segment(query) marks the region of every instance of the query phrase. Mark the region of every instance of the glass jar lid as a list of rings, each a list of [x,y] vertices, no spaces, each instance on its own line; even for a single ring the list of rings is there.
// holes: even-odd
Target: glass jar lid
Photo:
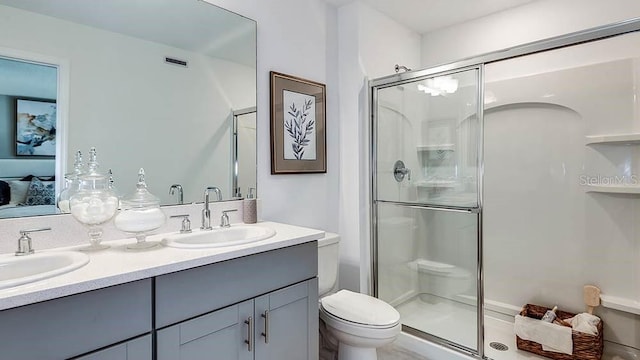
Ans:
[[[124,209],[129,208],[140,208],[138,209],[147,208],[152,208],[160,206],[160,199],[152,194],[148,191],[145,179],[145,173],[143,168],[140,168],[138,175],[138,181],[136,185],[136,189],[134,193],[129,195],[124,199],[122,201],[122,205]]]
[[[95,147],[90,148],[90,158],[88,164],[88,168],[86,173],[78,175],[80,182],[79,186],[80,190],[108,190],[109,188],[108,178],[102,174],[98,172],[99,166],[97,160],[97,156]]]

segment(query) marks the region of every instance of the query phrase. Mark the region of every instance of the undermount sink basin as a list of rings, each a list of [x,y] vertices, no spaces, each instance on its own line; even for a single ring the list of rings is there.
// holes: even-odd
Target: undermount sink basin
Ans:
[[[3,289],[49,278],[75,270],[85,265],[89,262],[89,256],[82,253],[70,251],[63,251],[59,252],[46,252],[23,256],[4,255],[0,257],[0,289]]]
[[[259,225],[232,225],[231,227],[225,228],[215,228],[212,230],[197,230],[189,234],[175,234],[168,236],[163,239],[164,244],[171,247],[182,248],[205,248],[220,247],[244,244],[263,240],[272,237],[276,232],[271,228]]]

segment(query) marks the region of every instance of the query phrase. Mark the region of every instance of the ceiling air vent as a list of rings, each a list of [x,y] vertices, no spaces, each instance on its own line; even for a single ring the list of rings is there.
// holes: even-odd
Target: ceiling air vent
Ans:
[[[165,63],[166,63],[183,67],[187,68],[188,63],[186,60],[182,60],[174,58],[169,57],[165,57]]]

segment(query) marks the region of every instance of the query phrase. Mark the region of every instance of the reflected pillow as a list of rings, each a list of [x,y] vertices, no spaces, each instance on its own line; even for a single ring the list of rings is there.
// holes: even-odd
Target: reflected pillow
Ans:
[[[37,177],[33,175],[29,175],[24,177],[19,181],[25,181],[30,182],[33,178],[37,178],[42,181],[55,181],[55,176],[52,176],[48,178],[47,177],[43,177],[41,176]]]
[[[50,181],[44,182],[40,180],[36,177],[33,177],[29,185],[26,197],[24,204],[28,206],[41,205],[55,205],[55,182]]]
[[[16,204],[21,204],[25,202],[30,183],[29,181],[23,181],[15,180],[9,182],[10,188],[10,195],[11,203]]]

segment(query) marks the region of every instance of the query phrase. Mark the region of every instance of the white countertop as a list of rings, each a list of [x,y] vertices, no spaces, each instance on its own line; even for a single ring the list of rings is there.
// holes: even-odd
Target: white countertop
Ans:
[[[87,253],[91,259],[88,264],[76,270],[52,278],[0,290],[0,310],[2,310],[125,283],[200,266],[304,243],[322,238],[324,231],[271,222],[262,222],[258,225],[271,227],[277,232],[274,236],[264,240],[242,245],[203,249],[182,249],[168,247],[161,245],[145,251],[132,251],[126,249],[126,245],[137,241],[132,238],[104,242],[111,246],[109,249]],[[39,251],[36,246],[36,252],[68,251],[83,247],[86,245]],[[147,237],[147,241],[159,241],[168,234],[160,234]]]

